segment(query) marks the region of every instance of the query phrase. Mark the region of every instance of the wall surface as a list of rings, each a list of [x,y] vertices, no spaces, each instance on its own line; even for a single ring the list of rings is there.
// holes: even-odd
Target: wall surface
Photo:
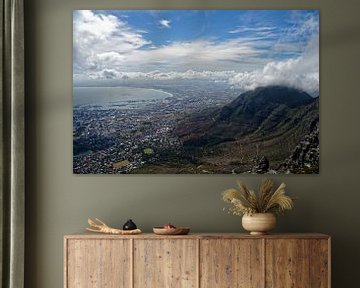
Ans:
[[[157,1],[153,0],[132,1],[118,0],[34,0],[25,2],[26,14],[26,102],[27,106],[26,159],[27,198],[26,219],[26,287],[41,288],[60,288],[63,284],[63,234],[83,231],[88,216],[98,217],[115,226],[121,226],[124,221],[131,217],[144,231],[149,231],[152,226],[170,222],[180,225],[190,225],[194,232],[240,232],[240,218],[229,215],[222,210],[224,205],[220,199],[220,191],[235,185],[236,176],[80,176],[72,175],[72,9],[285,9],[320,9],[321,21],[320,76],[321,80],[320,101],[321,173],[316,176],[277,176],[272,178],[279,184],[281,180],[287,183],[289,194],[298,196],[296,209],[280,219],[278,232],[323,232],[333,236],[333,287],[358,287],[360,250],[359,208],[360,198],[360,135],[359,131],[360,117],[359,77],[360,55],[360,22],[358,18],[360,1],[312,0],[295,1],[281,0],[224,0],[220,1],[208,0]],[[261,176],[241,176],[245,181],[255,188]]]

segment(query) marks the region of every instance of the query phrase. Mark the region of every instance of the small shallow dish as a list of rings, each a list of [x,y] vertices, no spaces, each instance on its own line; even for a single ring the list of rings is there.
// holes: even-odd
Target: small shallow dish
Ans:
[[[185,227],[169,228],[158,227],[154,227],[153,230],[154,233],[158,235],[185,235],[189,233],[190,229],[189,227]]]

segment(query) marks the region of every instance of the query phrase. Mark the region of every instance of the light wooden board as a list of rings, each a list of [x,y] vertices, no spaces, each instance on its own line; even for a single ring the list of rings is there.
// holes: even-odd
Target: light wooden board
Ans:
[[[259,239],[205,239],[201,240],[200,251],[200,287],[225,288],[262,288],[264,284],[263,273],[264,266],[263,257],[263,240]]]
[[[330,256],[329,258],[330,253],[329,248],[330,250],[329,240],[319,239],[315,239],[310,242],[310,288],[328,288],[328,281],[330,284],[331,280],[329,279],[330,275]]]
[[[91,240],[67,240],[67,267],[65,283],[66,288],[131,288],[131,257],[130,240]]]
[[[170,238],[166,239],[134,240],[134,271],[136,271],[134,278],[134,288],[158,288],[162,287],[171,288],[197,288],[197,245],[198,241],[190,239],[175,239]]]
[[[187,235],[157,235],[153,233],[144,233],[137,235],[113,235],[97,233],[85,232],[84,233],[70,234],[65,236],[65,239],[169,239],[170,236],[172,240],[173,239],[207,239],[211,238],[218,239],[328,239],[331,237],[325,234],[313,233],[298,233],[278,234],[256,235],[251,235],[248,233],[191,233]]]
[[[309,287],[310,279],[310,254],[309,247],[310,241],[303,239],[286,239],[288,240],[281,239],[277,240],[271,239],[266,239],[266,261],[265,265],[266,269],[266,288],[302,288]]]
[[[93,234],[78,234],[65,236],[64,247],[64,288],[149,288],[250,288],[254,287],[259,288],[331,288],[331,240],[329,236],[321,234],[276,234],[257,236],[251,236],[244,234],[212,234],[205,233],[180,236],[159,236],[151,234],[124,236]]]

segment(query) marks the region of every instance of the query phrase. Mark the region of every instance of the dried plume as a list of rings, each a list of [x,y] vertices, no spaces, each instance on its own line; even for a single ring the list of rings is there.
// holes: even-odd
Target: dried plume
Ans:
[[[293,198],[285,194],[285,189],[286,185],[283,183],[275,190],[273,190],[274,184],[272,180],[268,179],[264,179],[260,186],[258,194],[253,191],[248,189],[242,181],[238,181],[238,189],[231,188],[224,191],[222,195],[223,200],[231,205],[229,209],[229,212],[234,215],[249,215],[257,213],[266,213],[283,214],[287,210],[293,209],[294,205]]]

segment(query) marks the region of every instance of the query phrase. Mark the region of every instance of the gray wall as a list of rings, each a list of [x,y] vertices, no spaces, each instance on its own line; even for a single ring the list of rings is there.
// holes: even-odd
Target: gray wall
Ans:
[[[26,287],[43,288],[62,288],[63,234],[83,231],[88,216],[98,217],[115,226],[120,226],[128,218],[132,218],[144,231],[149,231],[152,226],[170,222],[180,225],[190,225],[193,231],[224,232],[240,232],[240,218],[222,212],[223,205],[219,192],[234,185],[237,176],[76,176],[72,174],[72,9],[107,9],[221,9],[289,9],[308,8],[321,10],[321,173],[317,176],[276,176],[273,180],[287,182],[289,194],[297,195],[296,209],[280,219],[278,232],[321,232],[333,235],[333,287],[358,287],[360,248],[359,210],[360,196],[360,151],[359,118],[360,98],[359,90],[360,42],[360,21],[356,19],[360,8],[359,1],[313,0],[300,1],[272,0],[175,1],[145,0],[140,1],[82,0],[26,0],[26,47],[27,157],[26,264]],[[244,180],[251,185],[257,185],[261,176],[242,176]]]

